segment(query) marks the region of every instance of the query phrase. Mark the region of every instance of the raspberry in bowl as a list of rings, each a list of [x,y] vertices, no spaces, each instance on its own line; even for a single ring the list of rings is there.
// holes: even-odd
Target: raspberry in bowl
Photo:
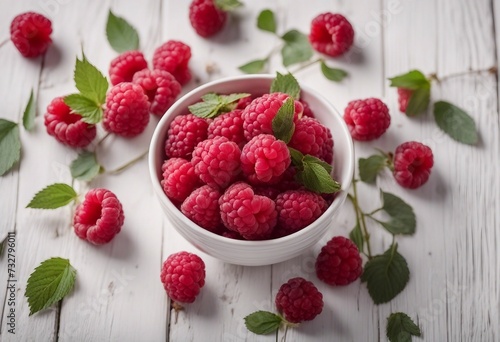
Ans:
[[[252,101],[244,101],[250,109],[246,111],[238,105],[233,111],[242,111],[243,120],[233,120],[236,114],[231,112],[217,117],[228,122],[227,127],[217,125],[216,129],[210,129],[214,119],[205,119],[209,128],[190,116],[188,107],[200,102],[202,97],[212,93],[223,95],[249,93],[257,104],[260,97],[270,92],[270,87],[275,77],[271,75],[245,75],[210,82],[191,91],[175,102],[161,118],[151,140],[149,155],[150,174],[154,190],[163,210],[177,232],[198,249],[222,261],[234,264],[253,266],[273,264],[287,260],[302,254],[320,240],[327,230],[334,227],[333,220],[343,205],[351,182],[354,168],[354,155],[352,138],[342,117],[326,99],[307,86],[301,85],[300,100],[305,101],[317,120],[328,129],[326,133],[319,129],[317,122],[308,122],[303,125],[305,131],[319,131],[322,136],[321,145],[307,152],[319,156],[328,155],[333,158],[334,178],[341,186],[331,202],[332,196],[316,196],[307,194],[302,187],[297,188],[282,141],[274,138],[269,130],[269,122],[261,120],[262,125],[256,128],[246,115],[250,115]],[[171,158],[183,158],[195,165],[190,168],[184,166],[186,176],[177,171],[172,183],[174,190],[186,190],[187,197],[181,201],[166,195],[164,176],[165,164]],[[282,226],[293,221],[293,211],[288,218],[276,214],[279,207],[287,216],[290,211],[287,206],[295,197],[306,204],[300,206],[311,216],[297,221],[297,226]],[[252,128],[260,138],[246,136],[246,144],[253,140],[248,148],[244,142],[228,141],[231,136],[243,137],[240,131],[228,129],[236,122],[242,122],[244,129]],[[206,136],[196,138],[176,127],[177,122],[187,121],[193,132],[206,132]],[[298,100],[291,104],[294,123],[302,117],[303,107]],[[267,146],[272,150],[271,154],[280,160],[281,166],[263,160],[268,154],[263,152]],[[183,150],[183,156],[167,156],[174,145],[176,150]],[[270,111],[275,104],[265,100],[259,107]],[[211,174],[209,170],[212,163],[206,159],[211,156],[219,156]],[[169,132],[179,132],[187,137],[182,140],[169,136]],[[223,138],[212,136],[214,131],[227,131]],[[333,153],[326,145],[333,139],[334,143]],[[234,164],[241,150],[240,164]],[[266,167],[270,168],[271,176],[264,172]],[[220,211],[217,211],[217,196]],[[236,215],[246,215],[240,219]],[[188,185],[183,179],[189,179]],[[184,149],[188,145],[193,148]]]

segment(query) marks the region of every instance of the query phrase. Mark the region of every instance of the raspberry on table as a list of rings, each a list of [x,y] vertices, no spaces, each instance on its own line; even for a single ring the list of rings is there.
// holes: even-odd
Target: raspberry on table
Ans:
[[[391,120],[388,107],[379,99],[375,98],[367,98],[369,99],[356,100],[349,102],[344,112],[344,119],[354,140],[367,141],[377,139],[386,131],[390,124]]]
[[[191,50],[189,46],[179,41],[169,40],[155,50],[153,57],[153,65],[154,69],[159,69],[164,70],[172,74],[181,85],[187,84],[191,78],[191,73],[188,66],[189,61],[191,57]]]
[[[309,117],[304,117],[295,123],[295,130],[289,143],[289,146],[296,149],[304,154],[308,154],[320,158],[325,157],[329,159],[328,163],[331,163],[332,157],[327,156],[325,151],[333,151],[333,140],[329,134],[328,135],[329,129],[317,120]]]
[[[406,111],[410,98],[414,91],[410,89],[402,88],[397,88],[398,98],[399,109],[402,113],[406,113]]]
[[[235,142],[239,147],[243,147],[243,146],[246,141],[243,130],[243,120],[241,116],[241,110],[236,109],[230,112],[224,113],[218,116],[209,123],[208,130],[208,139],[213,138],[219,136],[225,137],[231,141]]]
[[[174,76],[168,72],[163,70],[152,70],[144,69],[134,74],[132,82],[141,86],[144,92],[148,97],[150,104],[150,112],[160,117],[164,115],[167,110],[175,101],[181,92],[181,86]]]
[[[52,31],[51,21],[41,14],[33,12],[26,12],[16,16],[11,23],[10,30],[10,37],[14,45],[23,56],[30,58],[39,56],[45,53],[52,42],[50,35],[51,35]]]
[[[341,236],[337,236],[329,240],[326,245],[322,247],[321,251],[316,260],[315,269],[316,267],[316,273],[319,279],[332,286],[341,286],[349,284],[359,278],[362,272],[362,260],[357,246],[350,240]]]
[[[196,33],[202,37],[209,37],[219,32],[223,27],[227,18],[227,13],[218,7],[217,6],[214,0],[193,0],[190,5],[189,10],[189,19],[192,26],[195,29]]]
[[[402,143],[396,148],[393,159],[394,167],[393,174],[398,184],[406,188],[414,189],[419,187],[426,183],[430,175],[433,164],[433,154],[431,149],[427,146],[421,143],[414,141]]]
[[[277,213],[275,209],[275,202],[268,197],[256,195],[251,186],[243,182],[237,182],[230,186],[219,199],[219,203],[222,221],[227,228],[238,233],[244,238],[248,240],[260,240],[269,238],[277,221]]]
[[[215,232],[221,225],[220,211],[218,201],[221,194],[217,188],[205,185],[193,191],[184,201],[181,206],[181,210],[184,215],[197,224],[208,231]]]
[[[240,166],[240,158],[241,152],[238,146],[235,142],[229,140],[225,137],[216,137],[211,139],[207,139],[198,143],[193,152],[191,162],[194,167],[195,172],[203,182],[209,185],[223,188],[227,187],[230,183],[234,182],[241,171]]]
[[[86,147],[96,136],[96,129],[95,125],[91,125],[86,123],[81,120],[83,118],[78,114],[72,113],[70,107],[64,103],[63,97],[57,97],[51,101],[47,108],[47,111],[44,115],[44,121],[48,134],[55,137],[59,142],[72,147]]]
[[[340,56],[349,50],[353,44],[354,38],[354,29],[348,20],[343,16],[339,14],[328,13],[324,13],[317,16],[312,20],[309,39],[313,48],[317,51],[333,57]]]
[[[138,51],[126,51],[121,54],[115,58],[111,61],[109,71],[111,85],[115,85],[123,82],[131,82],[135,73],[148,68],[147,63],[142,52]]]
[[[245,176],[254,184],[269,183],[276,183],[289,166],[291,162],[290,154],[286,143],[281,140],[276,139],[273,135],[267,134],[260,134],[251,139],[243,148],[241,152],[241,168]]]
[[[289,280],[280,287],[275,299],[275,304],[278,310],[289,323],[300,323],[304,321],[309,321],[313,319],[322,312],[323,306],[323,296],[312,282],[308,281],[301,277],[296,277]]]
[[[100,245],[108,243],[113,239],[115,235],[119,233],[124,222],[124,214],[122,206],[115,194],[107,189],[98,188],[89,190],[86,194],[84,201],[77,207],[74,215],[73,224],[76,235],[82,239],[86,240],[96,245]]]
[[[126,137],[133,137],[138,135],[144,131],[148,124],[149,120],[149,105],[148,98],[140,86],[129,82],[122,82],[112,87],[106,97],[106,106],[103,117],[103,126],[106,131]]]
[[[165,144],[165,153],[169,158],[178,157],[189,159],[196,145],[207,138],[208,121],[191,114],[187,114],[185,115],[180,115],[174,118],[169,127]]]
[[[182,158],[170,158],[163,163],[162,168],[162,174],[163,178],[161,182],[162,187],[166,195],[173,201],[181,203],[189,196],[194,189],[201,185],[200,179],[195,173],[193,165],[188,161]]]
[[[160,277],[166,291],[171,300],[182,303],[192,303],[200,292],[205,283],[205,265],[202,259],[195,254],[183,251],[171,255],[166,259],[162,266]]]

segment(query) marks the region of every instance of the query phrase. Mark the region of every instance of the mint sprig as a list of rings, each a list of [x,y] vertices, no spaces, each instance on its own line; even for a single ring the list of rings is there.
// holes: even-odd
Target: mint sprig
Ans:
[[[23,113],[23,125],[26,130],[29,131],[33,130],[34,126],[35,126],[36,108],[36,104],[35,102],[33,89],[31,89],[31,90],[28,102]]]
[[[294,116],[295,108],[294,101],[292,98],[288,98],[282,105],[276,114],[272,121],[272,125],[273,133],[276,138],[281,140],[288,144],[295,130],[295,125],[293,120]]]
[[[309,155],[304,155],[299,151],[288,146],[293,164],[296,168],[297,172],[295,176],[296,180],[305,186],[309,190],[319,193],[334,193],[341,190],[341,186],[332,176],[332,166],[316,157]]]
[[[42,209],[55,209],[64,206],[77,199],[78,195],[72,187],[66,184],[62,183],[56,183],[48,186],[41,190],[37,193],[35,195],[27,206],[27,208]]]
[[[388,79],[391,81],[390,86],[393,87],[408,89],[412,91],[405,113],[409,116],[415,116],[426,111],[428,107],[430,99],[430,95],[431,83],[421,71],[417,70],[413,70],[407,73],[390,78]]]
[[[250,314],[244,318],[245,324],[248,330],[256,334],[263,335],[272,333],[279,329],[280,326],[284,320],[282,317],[271,312],[265,311],[257,311],[251,314]]]
[[[20,160],[21,154],[21,143],[19,133],[19,128],[17,123],[4,119],[0,119],[0,176],[2,176],[8,171]]]
[[[81,94],[72,94],[64,97],[64,103],[72,109],[73,113],[76,113],[82,116],[82,120],[87,123],[91,124],[95,124],[101,121],[103,114],[103,110],[101,106],[91,99],[86,97]]]
[[[189,111],[194,115],[203,118],[214,118],[221,114],[225,112],[229,112],[235,109],[237,104],[236,101],[251,95],[248,93],[238,93],[227,95],[220,95],[213,93],[207,93],[200,98],[204,101],[188,106]]]
[[[412,336],[421,337],[421,332],[419,326],[415,324],[411,318],[406,314],[401,312],[397,312],[391,314],[387,319],[386,335],[390,342],[411,342]]]
[[[289,95],[297,101],[300,97],[300,86],[298,82],[294,76],[290,73],[284,75],[278,72],[271,85],[270,89],[270,93],[279,92],[284,93]]]
[[[111,10],[109,10],[108,17],[106,25],[106,34],[108,41],[111,46],[116,52],[120,53],[131,50],[138,50],[139,46],[139,36],[135,28],[124,19],[124,18],[116,16]]]

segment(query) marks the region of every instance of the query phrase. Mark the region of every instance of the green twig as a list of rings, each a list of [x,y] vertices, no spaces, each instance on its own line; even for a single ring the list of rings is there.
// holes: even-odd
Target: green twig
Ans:
[[[304,69],[305,69],[310,66],[319,62],[323,61],[323,59],[322,58],[318,58],[304,63],[298,66],[294,71],[290,71],[291,74],[294,74]]]
[[[353,189],[354,195],[347,194],[349,198],[353,204],[356,214],[357,218],[357,222],[360,226],[362,230],[364,239],[366,243],[367,249],[367,253],[368,259],[371,259],[372,257],[370,242],[370,236],[368,232],[366,224],[365,215],[361,209],[358,202],[357,186],[356,185],[357,180],[355,179],[354,178],[352,185],[353,183]]]
[[[139,161],[143,158],[148,154],[149,150],[148,150],[144,152],[139,156],[130,161],[123,165],[113,170],[107,171],[105,171],[106,174],[110,174],[115,175],[120,173],[124,171]]]

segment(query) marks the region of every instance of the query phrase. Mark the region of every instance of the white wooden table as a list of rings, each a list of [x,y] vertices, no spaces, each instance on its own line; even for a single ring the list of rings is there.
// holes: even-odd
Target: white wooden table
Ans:
[[[2,118],[19,122],[32,86],[37,96],[36,130],[29,134],[21,128],[22,160],[12,171],[0,178],[0,240],[10,232],[16,232],[16,335],[6,333],[6,267],[0,267],[1,341],[273,341],[275,336],[258,336],[246,330],[242,317],[259,309],[274,310],[274,295],[282,283],[298,275],[312,280],[325,296],[324,312],[314,320],[288,332],[288,341],[385,341],[386,319],[391,312],[404,311],[420,324],[425,341],[500,341],[500,330],[500,154],[498,77],[487,73],[458,77],[433,85],[432,98],[448,100],[467,110],[477,123],[481,143],[474,147],[457,143],[439,131],[430,113],[413,120],[398,112],[395,88],[389,88],[387,78],[416,68],[442,76],[471,69],[484,69],[498,65],[500,2],[495,0],[432,0],[330,1],[250,0],[230,18],[224,32],[209,40],[196,36],[188,21],[188,1],[108,1],[36,0],[30,1],[0,1],[0,98]],[[314,259],[322,245],[333,235],[346,235],[354,225],[354,213],[349,203],[327,235],[314,249],[295,259],[271,266],[243,267],[223,263],[197,251],[173,230],[153,195],[146,159],[121,174],[100,176],[89,184],[74,183],[80,192],[92,187],[106,187],[115,192],[124,205],[126,220],[122,232],[108,245],[95,247],[78,239],[72,230],[70,207],[45,212],[25,208],[34,193],[52,183],[72,181],[68,167],[77,152],[62,146],[44,132],[43,113],[51,99],[75,91],[72,76],[75,58],[83,48],[88,59],[105,72],[115,53],[106,41],[104,29],[109,7],[139,29],[141,47],[149,61],[156,46],[169,39],[180,39],[191,46],[193,55],[190,65],[195,78],[183,92],[210,80],[240,74],[236,67],[248,61],[265,56],[280,41],[255,27],[256,17],[263,8],[271,8],[277,15],[280,33],[293,27],[307,33],[313,16],[326,11],[344,13],[355,26],[356,36],[354,51],[328,64],[346,69],[350,76],[339,84],[325,80],[316,65],[295,74],[300,82],[320,91],[341,111],[353,98],[380,97],[388,104],[392,115],[392,126],[382,138],[372,144],[356,143],[357,157],[370,155],[374,146],[390,151],[403,141],[416,140],[428,145],[434,150],[435,164],[429,183],[416,191],[402,190],[386,172],[375,186],[360,185],[361,205],[370,209],[378,199],[378,186],[401,197],[414,207],[418,219],[416,235],[399,239],[399,250],[407,259],[412,276],[405,290],[388,304],[375,306],[360,281],[344,288],[332,288],[319,281],[314,274]],[[182,250],[195,251],[206,261],[207,277],[201,296],[175,319],[159,277],[161,263],[169,254]],[[68,257],[78,272],[75,289],[58,306],[30,317],[24,292],[28,276],[41,261],[53,256]],[[43,59],[24,60],[8,40],[11,18],[29,9],[39,12],[52,19],[54,44]],[[109,170],[145,152],[156,121],[152,121],[145,134],[133,140],[108,138],[98,158]],[[375,253],[385,251],[391,239],[378,228],[370,225]],[[269,71],[284,70],[276,56]]]

